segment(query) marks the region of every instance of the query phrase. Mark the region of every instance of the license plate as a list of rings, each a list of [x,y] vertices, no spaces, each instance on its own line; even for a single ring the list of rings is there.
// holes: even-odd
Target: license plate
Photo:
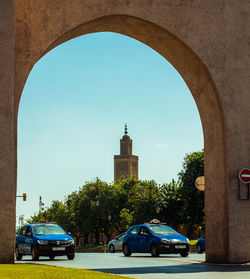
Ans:
[[[64,251],[65,249],[65,247],[52,247],[52,251]]]
[[[175,245],[175,248],[178,249],[185,249],[186,247],[186,245]]]

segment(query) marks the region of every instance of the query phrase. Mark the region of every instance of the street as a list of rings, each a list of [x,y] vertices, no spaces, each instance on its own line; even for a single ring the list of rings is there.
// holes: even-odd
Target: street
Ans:
[[[108,273],[129,276],[136,278],[147,279],[161,279],[163,278],[174,279],[178,278],[193,279],[197,278],[202,279],[207,279],[211,278],[216,279],[234,279],[232,278],[246,279],[250,279],[250,265],[235,265],[213,264],[208,264],[204,263],[205,258],[205,254],[190,254],[187,258],[183,258],[178,255],[162,255],[156,259],[147,254],[134,254],[130,257],[124,257],[122,253],[77,253],[75,258],[72,262],[65,257],[58,257],[51,261],[45,257],[41,257],[39,261],[32,262],[30,256],[24,257],[22,261],[18,261],[17,263],[31,263],[67,267],[79,268]]]

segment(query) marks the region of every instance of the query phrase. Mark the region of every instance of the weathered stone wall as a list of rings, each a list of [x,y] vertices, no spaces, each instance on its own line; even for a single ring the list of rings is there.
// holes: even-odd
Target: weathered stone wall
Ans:
[[[15,166],[16,162],[15,135],[14,110],[14,30],[14,1],[6,0],[1,0],[0,3],[0,218],[1,222],[0,235],[0,263],[13,263],[14,259],[15,222],[16,177],[16,171]]]
[[[11,126],[1,125],[0,154],[5,154],[0,163],[1,168],[7,176],[0,181],[2,189],[15,182],[16,170],[12,170],[16,163],[15,149],[12,145],[16,138],[11,129],[16,121],[20,96],[29,73],[36,62],[47,52],[61,43],[77,36],[93,32],[110,31],[130,36],[150,46],[167,59],[179,72],[187,84],[196,102],[201,118],[203,128],[205,145],[205,163],[206,191],[205,195],[206,211],[207,262],[242,262],[250,260],[250,224],[249,220],[250,210],[250,202],[238,200],[237,191],[238,169],[250,166],[250,131],[248,127],[250,122],[250,64],[250,1],[219,0],[215,1],[189,0],[29,0],[15,0],[15,115],[12,110],[11,101],[12,85],[10,81],[12,77],[11,61],[13,38],[11,31],[4,37],[3,42],[7,49],[0,43],[1,69],[9,71],[7,82],[1,79],[0,92],[1,103],[0,124],[7,118]],[[0,4],[4,19],[1,16],[0,29],[4,32],[10,28],[9,22],[13,16],[12,1],[2,0]],[[6,193],[6,202],[0,204],[1,213],[7,205],[7,200],[11,201],[10,193]],[[2,248],[0,248],[0,262],[8,261]],[[14,217],[2,220],[14,221]],[[13,197],[14,189],[10,188]]]

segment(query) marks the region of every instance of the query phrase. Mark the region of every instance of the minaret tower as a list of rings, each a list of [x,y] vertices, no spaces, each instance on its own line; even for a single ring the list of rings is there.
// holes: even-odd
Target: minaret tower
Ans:
[[[127,123],[126,125],[125,123],[125,129],[124,134],[121,140],[120,141],[120,155],[114,155],[114,180],[119,180],[131,177],[134,177],[138,179],[138,156],[132,155],[132,141],[128,135]]]

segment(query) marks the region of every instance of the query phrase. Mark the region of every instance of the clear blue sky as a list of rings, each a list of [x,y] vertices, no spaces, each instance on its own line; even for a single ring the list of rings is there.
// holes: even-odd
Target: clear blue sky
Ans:
[[[26,83],[21,100],[18,118],[18,178],[17,183],[18,193],[27,192],[27,202],[23,202],[19,197],[17,201],[17,217],[23,213],[26,218],[38,211],[39,196],[41,195],[46,206],[50,205],[51,201],[56,199],[63,200],[65,196],[78,189],[87,181],[91,181],[96,177],[108,182],[113,182],[113,156],[119,153],[119,143],[124,131],[124,124],[128,123],[128,132],[133,141],[133,153],[139,156],[139,179],[153,179],[158,183],[166,183],[176,178],[182,166],[183,157],[187,153],[203,149],[203,134],[199,114],[193,98],[183,79],[168,61],[146,45],[128,37],[113,33],[95,33],[74,39],[59,46],[40,59],[33,69]]]

